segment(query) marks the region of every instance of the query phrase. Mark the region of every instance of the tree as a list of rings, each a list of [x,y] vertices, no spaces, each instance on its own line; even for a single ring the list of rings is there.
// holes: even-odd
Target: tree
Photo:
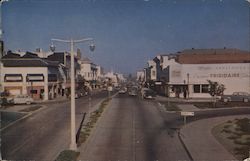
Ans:
[[[77,75],[78,91],[79,90],[83,90],[85,86],[85,81],[86,81],[83,76],[79,75]]]
[[[217,101],[216,97],[219,96],[223,95],[225,89],[226,89],[224,85],[217,82],[214,82],[210,80],[207,80],[209,84],[209,88],[208,90],[209,94],[213,97],[214,101],[213,100],[214,104],[213,103],[214,107],[216,107],[216,103]]]

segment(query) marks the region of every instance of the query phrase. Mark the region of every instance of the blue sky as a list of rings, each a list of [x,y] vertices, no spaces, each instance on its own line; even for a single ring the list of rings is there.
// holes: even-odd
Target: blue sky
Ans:
[[[2,10],[3,14],[3,26],[4,34],[3,38],[7,49],[13,50],[32,51],[39,47],[45,51],[49,50],[49,46],[52,38],[71,39],[69,38],[79,39],[87,37],[92,37],[95,39],[96,49],[92,54],[88,49],[88,44],[78,44],[76,47],[80,48],[85,56],[89,57],[96,63],[101,65],[107,70],[112,69],[117,72],[132,73],[143,68],[148,60],[160,53],[166,54],[192,48],[236,48],[244,50],[250,50],[250,32],[249,3],[244,0],[9,0],[9,2],[3,4]],[[64,44],[56,43],[56,51],[69,50],[69,46]]]

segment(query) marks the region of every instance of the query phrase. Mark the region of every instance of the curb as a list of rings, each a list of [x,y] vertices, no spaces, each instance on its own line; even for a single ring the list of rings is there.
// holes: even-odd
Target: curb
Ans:
[[[181,136],[179,135],[181,135],[179,131],[178,133],[178,137],[187,154],[190,160],[190,161],[194,161],[194,160],[186,145],[183,140]]]
[[[82,152],[79,150],[84,149],[85,149],[86,143],[89,142],[89,138],[90,139],[92,135],[90,134],[94,133],[95,129],[96,131],[96,126],[95,126],[94,126],[90,133],[89,137],[87,138],[85,142],[80,145],[79,148],[77,145],[77,150],[75,151],[80,152]],[[93,112],[94,111],[98,108],[96,107],[99,107],[104,100],[107,99],[106,97],[102,99],[101,98],[100,102],[95,105],[92,109],[93,111],[89,111],[89,113]],[[86,115],[82,126],[84,126],[84,122],[85,123],[89,121],[89,116],[87,113]],[[54,160],[58,157],[57,156],[62,152],[60,151],[57,155],[56,153]],[[98,122],[97,120],[96,124],[97,125],[100,120],[102,116],[102,114],[99,120],[98,118]],[[117,93],[112,96],[110,97],[112,98],[116,96],[117,94]],[[106,107],[103,112],[103,114],[106,110]],[[77,131],[79,128],[80,127],[77,127]],[[81,154],[79,154],[78,159],[80,155]],[[84,148],[81,148],[82,147]]]
[[[191,161],[195,161],[194,160],[191,153],[187,147],[187,146],[184,141],[181,135],[185,136],[182,134],[181,133],[181,129],[185,128],[186,125],[182,125],[184,126],[181,126],[179,131],[178,132],[178,137],[187,154]],[[248,116],[248,114],[240,114],[238,115],[221,116],[224,117],[239,117],[243,116],[244,117],[245,115]],[[199,119],[201,120],[197,120],[189,123],[194,123],[202,120],[204,119]],[[208,119],[212,119],[217,118],[219,117],[214,117],[210,118],[205,118]],[[222,145],[224,144],[222,144],[213,136],[215,140],[216,140]],[[221,122],[226,122],[225,120]],[[216,125],[214,127],[218,125],[216,123]],[[226,149],[225,146],[224,148]],[[188,122],[187,124],[189,124]]]

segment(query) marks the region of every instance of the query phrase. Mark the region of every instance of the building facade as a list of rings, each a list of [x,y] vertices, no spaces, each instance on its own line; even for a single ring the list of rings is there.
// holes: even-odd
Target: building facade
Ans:
[[[29,95],[36,100],[46,100],[55,98],[60,96],[64,96],[65,91],[64,84],[66,81],[65,67],[58,62],[40,58],[35,54],[27,52],[25,55],[21,56],[17,54],[11,53],[6,55],[2,58],[1,79],[3,90],[7,92],[12,96],[20,94],[25,94]]]
[[[156,69],[160,76],[157,76],[154,82],[154,87],[161,92],[170,97],[184,97],[186,92],[189,98],[207,97],[211,97],[209,93],[209,85],[208,80],[222,84],[225,86],[224,94],[231,94],[238,91],[246,92],[250,93],[250,54],[249,52],[236,49],[195,49],[185,50],[181,52],[174,54],[165,55],[161,55],[159,61],[155,61],[156,64]],[[160,68],[157,68],[159,65],[160,63]],[[160,57],[156,57],[155,59]]]
[[[98,76],[97,77],[98,72],[98,68],[96,67],[99,67],[90,60],[91,59],[86,58],[82,58],[82,59],[78,61],[80,65],[80,69],[79,74],[85,79],[89,86],[93,89],[97,88],[97,84]]]

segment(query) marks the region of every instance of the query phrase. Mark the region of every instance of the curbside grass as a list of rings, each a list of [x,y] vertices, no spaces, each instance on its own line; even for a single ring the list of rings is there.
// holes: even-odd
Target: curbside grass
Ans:
[[[182,111],[176,104],[170,103],[169,104],[165,104],[165,107],[167,111]]]
[[[242,160],[248,157],[250,148],[250,119],[248,118],[244,118],[240,119],[237,119],[228,121],[217,126],[213,128],[212,132],[216,139],[225,146],[225,148],[233,154],[237,159]]]
[[[102,102],[97,110],[93,111],[90,115],[90,119],[89,120],[86,124],[81,130],[79,139],[77,143],[78,148],[81,144],[85,142],[90,135],[91,131],[92,130],[94,126],[97,122],[104,110],[105,109],[112,98],[108,98],[103,101]],[[80,152],[76,152],[71,150],[63,150],[56,159],[55,161],[77,161],[77,158],[80,154]]]
[[[78,156],[79,156],[79,154],[81,153],[70,150],[65,150],[63,151],[62,151],[56,159],[55,161],[76,161]]]
[[[79,146],[77,147],[81,146],[81,144],[85,142],[89,136],[91,132],[91,131],[97,122],[104,110],[105,109],[112,98],[108,98],[106,99],[100,104],[99,108],[91,113],[90,116],[89,120],[81,131],[80,134],[80,135],[77,145]]]

